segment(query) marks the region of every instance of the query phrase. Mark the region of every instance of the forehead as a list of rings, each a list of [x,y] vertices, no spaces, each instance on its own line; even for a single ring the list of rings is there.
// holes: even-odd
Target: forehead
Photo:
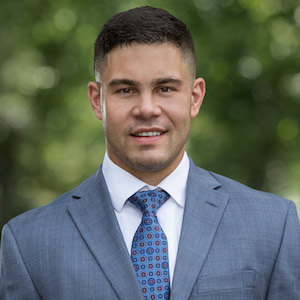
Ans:
[[[130,45],[125,45],[119,46],[111,50],[107,55],[106,62],[102,70],[102,80],[109,81],[116,77],[121,78],[125,78],[145,80],[151,80],[155,77],[175,76],[176,77],[185,77],[189,72],[189,64],[187,64],[180,50],[177,46],[168,43],[156,44],[143,44],[133,43]]]

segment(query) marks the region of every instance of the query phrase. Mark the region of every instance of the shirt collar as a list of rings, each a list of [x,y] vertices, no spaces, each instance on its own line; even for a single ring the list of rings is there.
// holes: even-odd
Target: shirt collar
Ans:
[[[116,211],[121,212],[128,198],[138,191],[142,189],[148,190],[157,188],[159,187],[165,190],[174,199],[177,204],[183,208],[185,204],[186,187],[190,164],[187,155],[185,151],[183,158],[177,168],[156,187],[151,186],[137,178],[128,172],[118,166],[111,160],[106,151],[102,167],[102,171],[110,194],[112,203]]]

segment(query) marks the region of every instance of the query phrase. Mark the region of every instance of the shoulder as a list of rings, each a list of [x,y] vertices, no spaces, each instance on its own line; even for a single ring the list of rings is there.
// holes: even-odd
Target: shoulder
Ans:
[[[286,208],[291,205],[292,201],[286,199],[280,196],[271,193],[258,190],[245,185],[237,181],[227,177],[212,172],[208,172],[220,183],[219,191],[229,194],[231,199],[238,199],[244,202],[251,202],[263,207],[264,206],[268,207],[270,206],[274,207],[278,207],[278,209]]]
[[[44,206],[32,209],[17,216],[12,219],[8,222],[8,226],[13,230],[18,230],[22,231],[26,228],[27,230],[31,228],[37,228],[43,224],[52,224],[59,223],[65,216],[67,212],[67,206],[71,203],[81,198],[81,196],[85,190],[90,190],[91,184],[92,186],[98,173],[95,173],[79,185],[73,189],[61,195],[49,204]]]
[[[222,224],[235,224],[235,228],[238,223],[239,230],[245,230],[246,234],[250,231],[255,232],[256,238],[260,236],[265,239],[265,234],[271,233],[279,241],[286,229],[294,236],[299,233],[299,223],[297,211],[295,203],[282,197],[270,193],[257,190],[224,176],[193,166],[193,176],[199,179],[193,179],[193,184],[198,183],[198,188],[196,193],[201,194],[200,199],[206,198],[205,192],[210,197],[221,199],[223,205],[219,206],[224,208],[224,213],[222,219]],[[287,224],[293,224],[293,226],[287,226]]]
[[[257,211],[273,213],[283,216],[293,206],[292,210],[295,210],[295,204],[291,201],[279,196],[266,192],[254,189],[228,177],[197,167],[192,161],[191,163],[190,178],[194,183],[197,182],[200,189],[212,189],[217,192],[227,196],[229,200],[228,203],[229,207],[235,209],[242,210],[246,213]]]

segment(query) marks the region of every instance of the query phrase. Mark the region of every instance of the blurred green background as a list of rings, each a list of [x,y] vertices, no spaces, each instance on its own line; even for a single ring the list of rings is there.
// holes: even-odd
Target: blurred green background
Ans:
[[[26,0],[15,2],[7,0],[1,3],[0,18],[0,141],[1,145],[0,162],[0,226],[16,215],[26,210],[49,203],[59,195],[74,187],[95,172],[103,158],[105,148],[102,125],[94,116],[87,97],[87,83],[93,79],[93,44],[103,24],[117,12],[141,5],[151,5],[166,9],[184,21],[188,26],[194,38],[198,60],[198,75],[204,77],[207,83],[207,94],[199,116],[193,120],[191,135],[188,144],[188,152],[198,165],[232,178],[258,189],[275,193],[295,201],[300,208],[300,57],[300,8],[298,0],[211,0],[177,1],[171,0],[135,1],[89,0],[85,1],[51,0]]]

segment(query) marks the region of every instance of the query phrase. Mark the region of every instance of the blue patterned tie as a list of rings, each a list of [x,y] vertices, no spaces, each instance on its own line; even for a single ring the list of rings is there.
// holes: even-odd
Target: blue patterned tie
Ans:
[[[151,190],[147,191],[140,191],[129,198],[129,201],[135,205],[143,214],[142,220],[134,236],[131,251],[131,258],[145,299],[169,299],[170,289],[168,255],[168,249],[167,238],[158,222],[156,214],[157,210],[169,199],[170,195],[163,190]]]

